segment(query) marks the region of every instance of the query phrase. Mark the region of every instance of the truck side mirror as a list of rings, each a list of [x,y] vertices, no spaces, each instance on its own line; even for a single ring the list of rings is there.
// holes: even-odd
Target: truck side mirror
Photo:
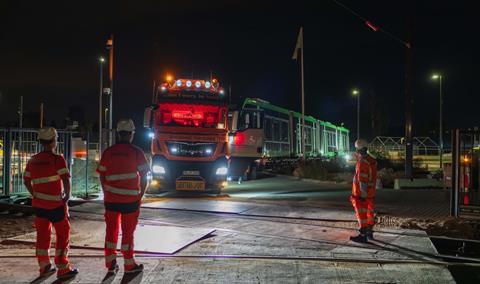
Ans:
[[[149,107],[145,109],[144,114],[143,126],[146,128],[151,128],[152,124],[153,113],[154,113],[153,109],[150,107]]]

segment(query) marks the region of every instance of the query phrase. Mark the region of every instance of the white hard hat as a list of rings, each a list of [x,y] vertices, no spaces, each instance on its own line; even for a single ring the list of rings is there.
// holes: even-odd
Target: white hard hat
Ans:
[[[358,150],[365,148],[369,147],[368,146],[368,142],[366,140],[362,139],[357,139],[355,142],[355,148]]]
[[[38,139],[41,140],[46,140],[48,141],[53,140],[53,139],[58,137],[58,135],[56,129],[52,127],[45,127],[38,130]]]
[[[122,119],[118,121],[117,126],[117,131],[120,132],[120,131],[131,132],[135,131],[135,127],[134,122],[130,119]]]

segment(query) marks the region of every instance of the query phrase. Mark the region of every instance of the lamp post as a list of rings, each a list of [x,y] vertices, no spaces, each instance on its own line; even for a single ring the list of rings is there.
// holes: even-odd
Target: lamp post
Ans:
[[[104,109],[105,124],[108,124],[108,113],[109,109],[107,108]]]
[[[434,80],[438,80],[439,84],[439,149],[439,161],[440,169],[444,168],[443,167],[443,103],[442,86],[442,82],[443,76],[440,74],[433,74],[431,78]]]
[[[99,156],[101,156],[102,150],[102,129],[103,109],[102,105],[103,85],[103,65],[105,61],[105,58],[101,57],[99,59],[99,141],[99,147],[98,145]]]
[[[357,97],[357,139],[360,139],[360,91],[357,89],[353,89],[352,91],[352,95],[356,97]]]

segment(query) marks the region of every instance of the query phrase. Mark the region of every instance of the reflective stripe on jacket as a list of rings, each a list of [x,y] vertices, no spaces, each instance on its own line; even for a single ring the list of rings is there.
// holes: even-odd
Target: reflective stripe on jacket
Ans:
[[[375,190],[377,175],[377,162],[372,156],[368,155],[365,157],[359,157],[356,164],[352,187],[352,195],[356,197],[367,198],[373,198],[375,195]]]

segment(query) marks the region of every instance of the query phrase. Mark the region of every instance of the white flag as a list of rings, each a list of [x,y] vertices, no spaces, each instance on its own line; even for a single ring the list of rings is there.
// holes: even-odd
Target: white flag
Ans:
[[[297,60],[297,57],[299,49],[303,49],[303,27],[301,27],[299,32],[296,45],[292,58],[293,60]]]

